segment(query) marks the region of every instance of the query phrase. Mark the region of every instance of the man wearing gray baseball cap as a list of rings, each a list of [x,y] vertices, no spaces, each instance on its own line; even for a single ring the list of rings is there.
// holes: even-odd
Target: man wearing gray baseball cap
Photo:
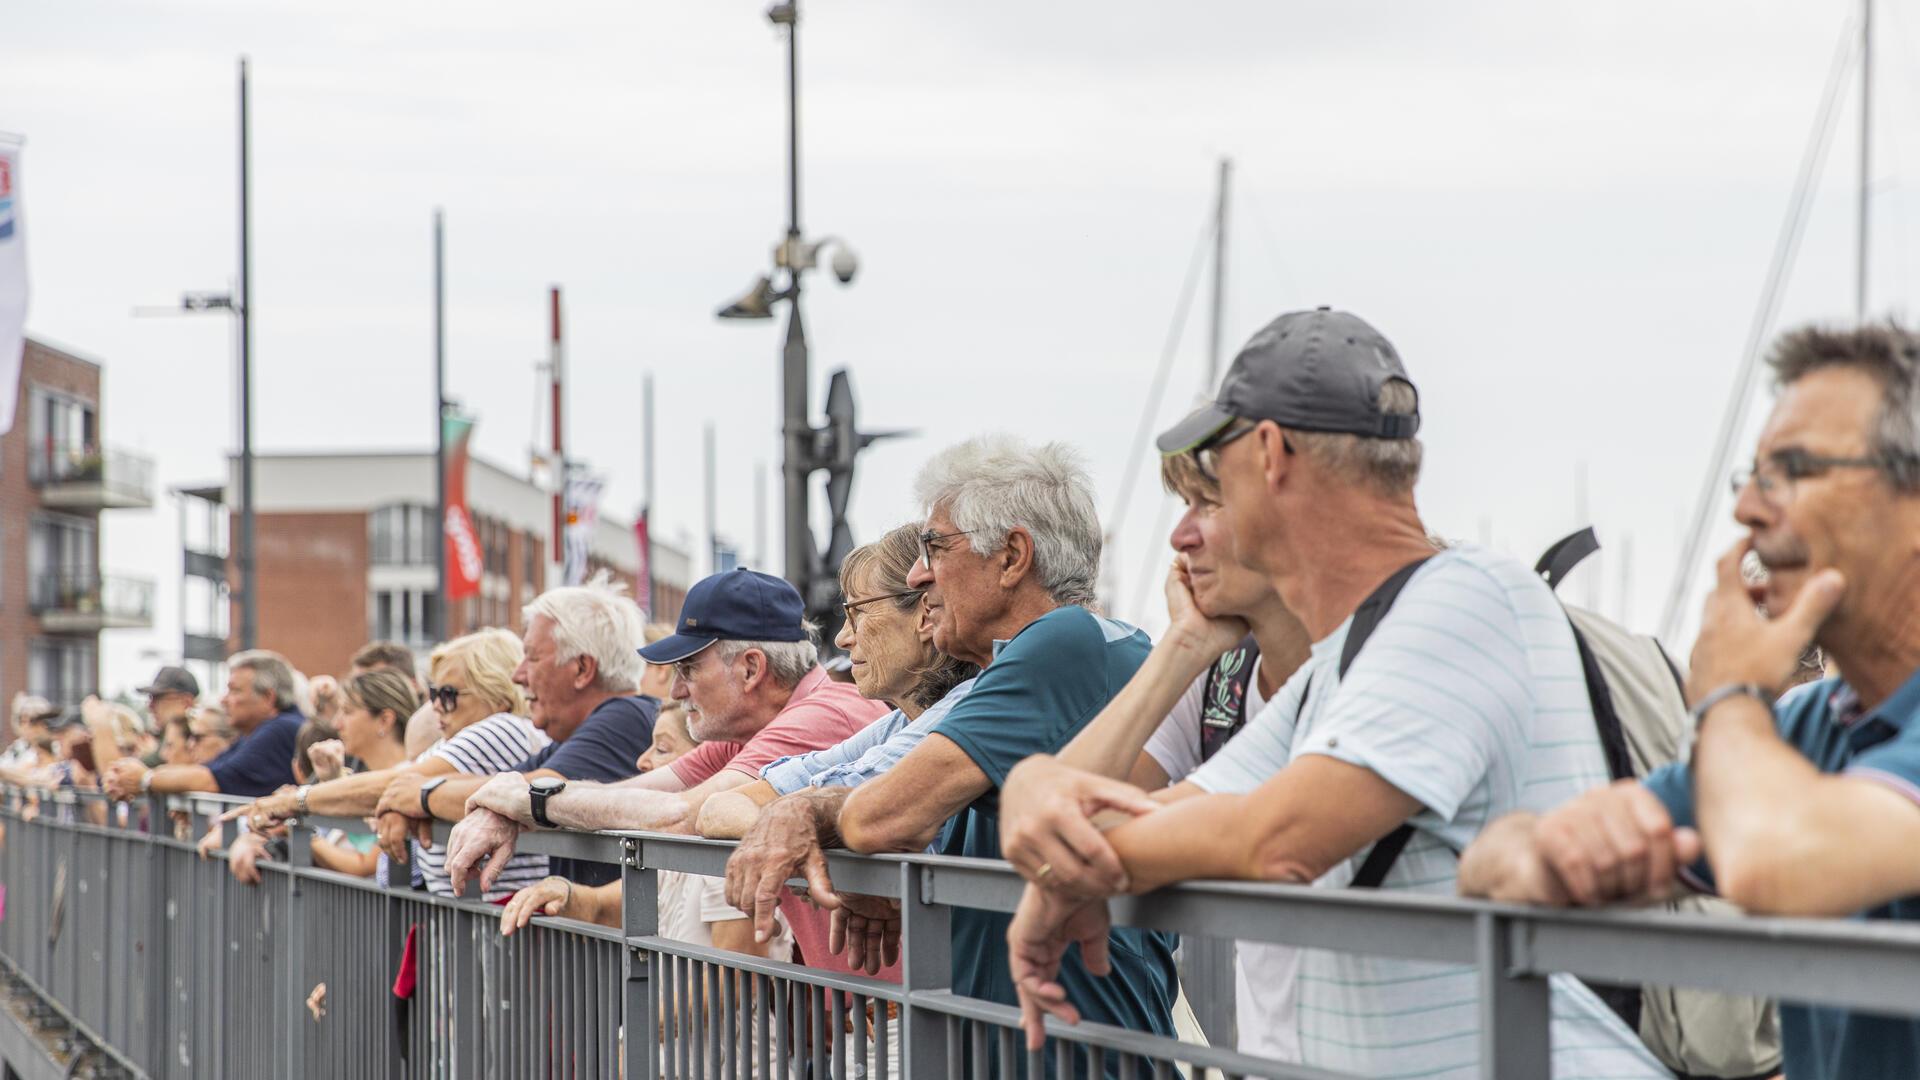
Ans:
[[[1180,783],[1152,795],[1166,806],[1101,834],[1108,851],[1079,851],[1082,858],[1117,858],[1132,893],[1192,878],[1243,878],[1453,894],[1458,851],[1508,808],[1552,805],[1609,781],[1571,628],[1549,589],[1526,565],[1467,545],[1436,551],[1413,500],[1422,457],[1418,395],[1394,347],[1378,330],[1353,314],[1323,308],[1283,315],[1257,333],[1237,355],[1215,398],[1160,437],[1162,454],[1190,454],[1220,482],[1221,514],[1237,561],[1265,575],[1314,640],[1310,657],[1242,731]],[[1299,1059],[1309,1066],[1359,1075],[1480,1076],[1479,993],[1474,969],[1307,949],[1293,981],[1241,980],[1240,992],[1261,998],[1255,1015],[1296,1029]],[[1031,1040],[1043,1012],[1067,1017],[1051,984],[1053,956],[1104,916],[1106,895],[1068,894],[1053,876],[1015,862],[1031,881],[1008,938]],[[1555,979],[1551,1038],[1556,1079],[1670,1076],[1598,998],[1571,979]],[[1151,686],[1136,694],[1143,708],[1166,710]],[[1054,784],[1083,781],[1037,768]]]

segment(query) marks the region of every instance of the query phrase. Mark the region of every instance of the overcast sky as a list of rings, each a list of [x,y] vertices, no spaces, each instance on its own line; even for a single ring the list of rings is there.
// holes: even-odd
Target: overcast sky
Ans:
[[[1645,630],[1656,625],[1834,48],[1853,8],[1846,0],[1551,5],[1527,2],[925,4],[805,0],[802,31],[804,226],[851,240],[864,267],[846,290],[818,275],[808,296],[818,403],[832,368],[851,367],[865,425],[921,431],[865,454],[854,494],[862,539],[910,516],[912,474],[932,450],[990,428],[1082,447],[1108,513],[1210,201],[1217,157],[1236,160],[1225,337],[1231,349],[1278,312],[1325,303],[1358,311],[1395,341],[1421,391],[1429,465],[1418,498],[1434,530],[1527,556],[1576,525],[1577,475],[1608,551],[1570,592]],[[14,0],[0,44],[0,129],[26,135],[21,181],[33,291],[28,332],[104,362],[109,440],[156,457],[161,488],[216,478],[235,437],[228,327],[218,318],[133,318],[132,309],[227,285],[235,269],[234,60],[253,61],[257,448],[428,447],[431,429],[430,217],[448,214],[450,392],[479,414],[478,453],[513,469],[527,460],[549,283],[565,287],[571,343],[571,446],[611,479],[607,510],[630,515],[642,496],[638,415],[643,373],[658,385],[661,530],[699,536],[701,424],[719,426],[720,528],[753,554],[753,468],[765,461],[778,498],[778,324],[719,324],[711,313],[766,268],[785,216],[782,45],[755,2],[344,5],[318,2]],[[1873,308],[1914,308],[1920,23],[1914,0],[1881,0]],[[178,650],[176,510],[106,514],[103,566],[160,582],[156,629],[104,635],[104,688],[129,686]],[[1780,322],[1851,316],[1856,105],[1849,100]],[[1165,618],[1141,568],[1161,565],[1166,527],[1150,460],[1110,558],[1119,614],[1156,629]],[[1205,303],[1193,310],[1156,427],[1185,411],[1204,378]]]

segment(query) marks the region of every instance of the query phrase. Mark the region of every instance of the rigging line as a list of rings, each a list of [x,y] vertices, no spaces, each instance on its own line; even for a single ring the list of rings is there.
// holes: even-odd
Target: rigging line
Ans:
[[[1173,320],[1164,344],[1159,365],[1143,405],[1138,426],[1113,512],[1107,518],[1107,536],[1118,536],[1128,510],[1161,401],[1177,353],[1215,228],[1214,213],[1210,207],[1207,220],[1197,241]]]
[[[1714,512],[1719,506],[1734,442],[1743,432],[1766,338],[1777,316],[1810,213],[1813,196],[1829,150],[1845,85],[1859,54],[1858,17],[1854,17],[1843,27],[1811,134],[1804,151],[1786,219],[1782,223],[1760,299],[1749,328],[1741,365],[1722,419],[1715,446],[1675,572],[1659,635],[1670,643],[1678,632],[1694,572],[1701,560]]]

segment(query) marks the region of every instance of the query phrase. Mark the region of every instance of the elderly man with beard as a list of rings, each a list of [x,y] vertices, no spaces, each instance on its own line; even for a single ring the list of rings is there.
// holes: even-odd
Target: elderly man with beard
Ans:
[[[1459,886],[1465,894],[1558,906],[1645,902],[1669,896],[1679,885],[1718,892],[1753,913],[1920,922],[1920,626],[1913,614],[1920,606],[1920,339],[1895,325],[1844,331],[1804,329],[1783,336],[1769,358],[1780,392],[1750,468],[1736,475],[1736,517],[1749,534],[1721,559],[1692,658],[1688,695],[1697,729],[1691,760],[1589,793],[1545,814],[1515,814],[1492,825],[1463,857]],[[1920,1019],[1781,1003],[1784,1073],[1795,1080],[1920,1077]],[[1809,642],[1821,647],[1840,675],[1782,694]],[[1760,585],[1744,580],[1741,564],[1752,556],[1766,572]]]
[[[564,784],[568,781],[615,781],[634,775],[639,758],[651,743],[659,700],[637,692],[645,669],[636,652],[645,624],[639,608],[601,573],[584,585],[550,589],[525,608],[524,654],[511,679],[525,690],[532,722],[552,741],[505,773],[524,791],[529,781]],[[469,814],[468,798],[493,778],[486,774],[443,774],[431,777],[408,771],[391,780],[375,808],[381,845],[391,858],[405,862],[409,837],[423,834],[434,818],[459,822],[454,837],[500,853],[488,868],[484,887],[491,888],[508,866],[518,829],[513,821],[483,809]],[[552,872],[582,884],[601,884],[618,878],[617,866],[554,858]],[[447,865],[454,894],[464,891],[465,871],[455,868],[456,844],[449,840]]]

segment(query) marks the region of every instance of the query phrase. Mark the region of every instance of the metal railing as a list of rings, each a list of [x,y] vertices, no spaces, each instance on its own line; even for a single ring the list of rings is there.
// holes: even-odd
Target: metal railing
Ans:
[[[655,876],[660,870],[720,874],[732,844],[653,833],[530,833],[521,849],[620,864],[625,891],[622,929],[543,919],[508,940],[498,936],[497,909],[469,900],[447,900],[312,868],[302,840],[252,888],[169,834],[159,802],[135,806],[120,820],[88,824],[100,811],[69,795],[26,822],[17,806],[0,811],[6,830],[0,876],[8,891],[0,963],[130,1071],[153,1076],[465,1076],[790,1077],[1170,1076],[1193,1073],[1326,1080],[1333,1074],[1100,1025],[1053,1026],[1044,1051],[1025,1051],[1013,1008],[951,993],[950,912],[956,907],[1012,912],[1023,884],[1006,863],[925,855],[827,858],[837,888],[902,900],[902,982],[894,983],[743,956],[660,937]],[[1502,1080],[1549,1076],[1548,974],[1566,972],[1597,981],[1690,986],[1903,1015],[1920,1015],[1920,928],[1842,920],[1722,919],[1652,913],[1555,911],[1401,893],[1200,881],[1112,903],[1114,924],[1473,966],[1479,971],[1482,1076]],[[393,997],[393,977],[411,934],[419,981],[406,1003]],[[304,1005],[318,982],[327,984],[327,1013],[315,1020]],[[193,798],[196,829],[223,803]]]
[[[40,443],[31,444],[28,466],[30,484],[40,487],[65,484],[96,485],[103,491],[122,498],[151,503],[154,490],[154,463],[150,457],[119,449],[75,444]]]

